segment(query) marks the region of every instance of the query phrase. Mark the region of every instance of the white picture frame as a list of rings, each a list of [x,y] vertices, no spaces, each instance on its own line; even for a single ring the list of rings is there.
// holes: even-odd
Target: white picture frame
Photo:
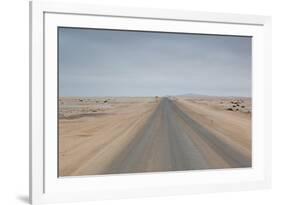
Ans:
[[[180,10],[144,9],[135,8],[107,7],[88,4],[72,3],[59,3],[40,1],[30,2],[30,108],[31,112],[30,117],[30,203],[39,204],[54,202],[68,202],[94,200],[181,194],[244,190],[264,188],[269,188],[271,183],[271,38],[271,18],[264,16],[195,12]],[[244,35],[253,37],[252,75],[253,83],[253,122],[252,127],[253,145],[253,163],[252,168],[244,169],[213,170],[143,174],[77,177],[57,178],[57,132],[56,128],[57,122],[57,93],[57,30],[58,26],[75,27],[100,28],[158,31],[181,32],[230,35]]]

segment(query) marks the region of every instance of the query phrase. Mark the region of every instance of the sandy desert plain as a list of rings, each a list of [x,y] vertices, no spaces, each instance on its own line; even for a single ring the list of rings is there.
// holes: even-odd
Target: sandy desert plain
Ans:
[[[175,96],[171,97],[59,97],[59,176],[71,176],[151,172],[195,170],[251,167],[251,98],[241,97],[182,96]]]

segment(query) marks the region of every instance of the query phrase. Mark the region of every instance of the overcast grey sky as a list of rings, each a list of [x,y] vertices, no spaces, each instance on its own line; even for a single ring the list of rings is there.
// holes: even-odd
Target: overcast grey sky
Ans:
[[[186,34],[121,31],[85,29],[59,28],[59,88],[60,96],[156,96],[192,94],[199,94],[225,96],[251,96],[251,37],[245,37],[205,35]]]

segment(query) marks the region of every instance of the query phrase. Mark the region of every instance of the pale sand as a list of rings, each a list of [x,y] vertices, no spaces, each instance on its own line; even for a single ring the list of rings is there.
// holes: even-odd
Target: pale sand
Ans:
[[[128,173],[162,171],[173,171],[251,167],[251,99],[247,98],[193,97],[181,97],[159,98],[152,97],[132,98],[116,98],[109,97],[105,98],[60,98],[59,142],[59,176],[66,176]],[[236,109],[229,110],[234,104]]]
[[[176,101],[182,109],[186,112],[188,112],[191,117],[219,137],[228,143],[234,144],[237,147],[250,157],[251,155],[252,140],[251,139],[251,98],[225,98],[221,97],[199,98],[177,97]],[[231,111],[227,109],[232,106],[235,101],[243,101],[240,104],[240,110]],[[245,108],[241,108],[241,104],[243,107]]]
[[[124,100],[123,98],[111,100],[114,102],[103,103],[103,100],[99,99],[102,103],[98,102],[97,104],[95,100],[90,101],[84,98],[75,99],[69,98],[62,98],[60,102],[63,102],[61,109],[66,117],[61,117],[59,124],[59,176],[78,175],[84,175],[100,173],[129,142],[135,134],[143,125],[158,103],[154,98],[128,98]],[[90,167],[87,166],[95,163],[98,166]],[[92,110],[99,110],[96,112],[92,113]],[[81,103],[79,99],[84,100]]]

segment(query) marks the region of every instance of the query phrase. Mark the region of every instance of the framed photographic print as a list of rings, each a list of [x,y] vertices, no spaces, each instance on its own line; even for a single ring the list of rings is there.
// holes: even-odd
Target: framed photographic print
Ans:
[[[30,122],[30,199],[32,204],[149,196],[243,190],[270,187],[271,159],[270,155],[271,143],[271,90],[270,17],[249,15],[224,14],[153,9],[124,8],[68,3],[39,2],[30,2],[30,105],[31,109]]]

